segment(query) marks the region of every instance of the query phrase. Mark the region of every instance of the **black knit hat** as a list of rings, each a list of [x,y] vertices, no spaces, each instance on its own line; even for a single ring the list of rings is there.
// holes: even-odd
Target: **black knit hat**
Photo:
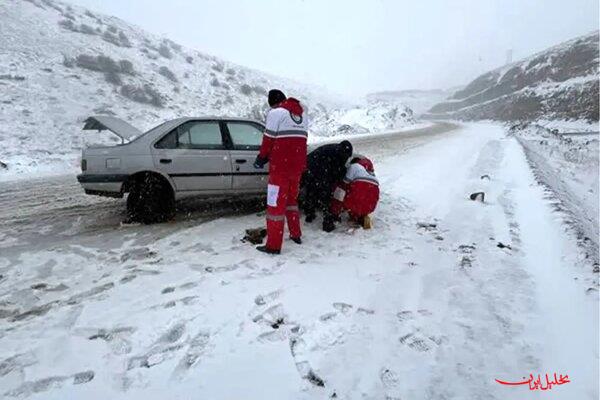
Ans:
[[[345,140],[338,144],[340,145],[339,146],[341,155],[347,159],[353,154],[353,147],[351,143],[347,140]]]
[[[268,103],[270,107],[273,107],[282,102],[286,100],[286,97],[284,93],[280,90],[276,89],[273,89],[269,91],[268,96]]]

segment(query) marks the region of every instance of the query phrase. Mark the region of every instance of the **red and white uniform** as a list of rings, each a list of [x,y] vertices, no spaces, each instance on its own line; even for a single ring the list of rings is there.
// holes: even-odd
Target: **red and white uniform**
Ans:
[[[297,199],[299,190],[300,179],[306,167],[307,149],[307,120],[303,109],[298,100],[289,97],[277,107],[269,111],[266,122],[266,128],[259,154],[262,159],[269,159],[269,180],[267,198],[267,248],[273,250],[280,250],[282,246],[285,218],[287,220],[290,237],[295,238],[301,238],[300,218]]]
[[[352,164],[348,167],[346,175],[343,182],[337,186],[334,192],[331,207],[331,211],[334,215],[338,215],[345,210],[349,213],[351,218],[359,218],[368,215],[374,211],[377,205],[379,198],[379,183],[374,173],[372,162],[369,159],[363,158],[357,162]]]

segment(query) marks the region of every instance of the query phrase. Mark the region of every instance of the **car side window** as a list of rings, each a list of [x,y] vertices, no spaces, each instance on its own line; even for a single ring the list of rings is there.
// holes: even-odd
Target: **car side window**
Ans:
[[[155,144],[155,148],[162,149],[173,149],[177,148],[177,129],[175,129],[164,136]]]
[[[189,122],[179,127],[178,148],[207,149],[220,149],[224,148],[223,143],[220,126],[218,122],[204,122],[198,121],[196,122]]]
[[[244,122],[227,122],[227,126],[233,143],[233,149],[238,150],[259,150],[262,141],[263,129],[255,124]]]
[[[161,149],[222,149],[224,148],[220,126],[218,122],[192,121],[184,124],[175,129],[156,142],[155,147]]]

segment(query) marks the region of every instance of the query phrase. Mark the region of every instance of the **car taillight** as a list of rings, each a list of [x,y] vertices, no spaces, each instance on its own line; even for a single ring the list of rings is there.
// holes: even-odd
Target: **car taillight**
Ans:
[[[85,172],[87,168],[87,161],[84,159],[82,159],[81,162],[81,168],[82,172]]]

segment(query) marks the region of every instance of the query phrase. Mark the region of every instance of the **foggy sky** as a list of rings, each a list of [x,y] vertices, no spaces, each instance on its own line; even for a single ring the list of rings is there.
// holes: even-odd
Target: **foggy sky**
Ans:
[[[113,15],[182,44],[236,63],[279,75],[324,86],[339,93],[359,95],[378,90],[446,88],[467,83],[481,73],[505,64],[507,50],[512,49],[514,61],[560,42],[598,29],[600,9],[596,0],[336,0],[70,0],[75,3],[106,14]]]

